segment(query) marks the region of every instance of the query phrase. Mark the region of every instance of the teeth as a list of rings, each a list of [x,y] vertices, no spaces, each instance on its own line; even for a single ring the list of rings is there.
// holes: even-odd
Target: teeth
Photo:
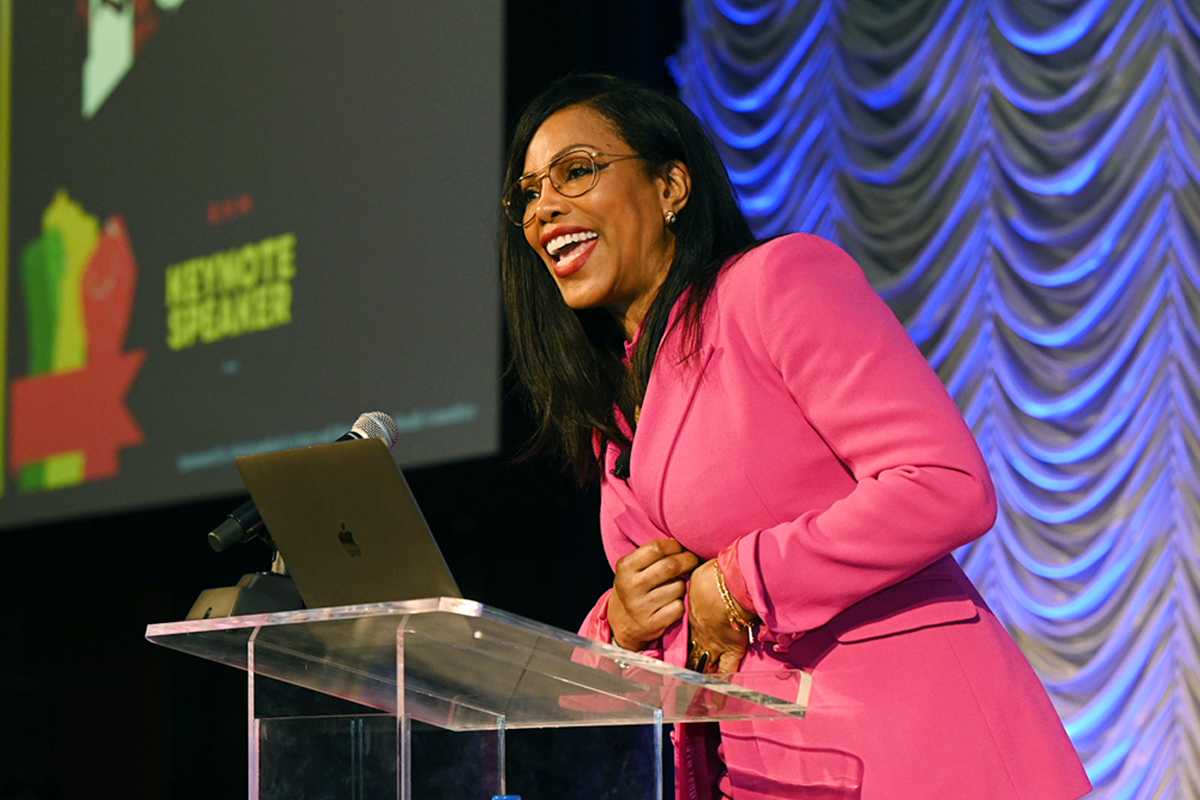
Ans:
[[[584,241],[596,238],[598,238],[598,234],[592,231],[577,232],[556,237],[549,242],[546,247],[548,253],[552,256],[556,255],[562,248],[571,243]]]
[[[589,249],[584,247],[577,247],[568,254],[557,259],[556,263],[559,268],[563,268],[582,258],[585,251]]]

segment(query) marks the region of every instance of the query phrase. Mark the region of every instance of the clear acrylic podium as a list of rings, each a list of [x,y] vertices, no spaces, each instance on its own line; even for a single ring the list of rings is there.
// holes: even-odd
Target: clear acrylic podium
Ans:
[[[248,692],[248,796],[251,800],[327,798],[406,800],[444,797],[465,800],[530,791],[524,796],[662,798],[663,723],[758,719],[781,720],[803,716],[811,686],[811,676],[798,670],[707,677],[466,600],[432,597],[420,600],[149,625],[146,636],[151,642],[246,671]],[[564,759],[574,788],[532,791],[528,772],[557,758]]]

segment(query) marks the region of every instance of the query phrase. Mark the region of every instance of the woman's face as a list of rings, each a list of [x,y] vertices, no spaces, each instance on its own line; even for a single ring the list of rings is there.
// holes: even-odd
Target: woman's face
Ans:
[[[686,201],[687,171],[678,165],[663,178],[649,177],[644,160],[627,159],[612,162],[599,172],[597,185],[579,197],[565,197],[558,192],[547,177],[542,180],[537,199],[531,203],[532,219],[524,229],[525,239],[542,260],[569,307],[576,309],[603,307],[611,312],[632,338],[667,273],[674,254],[674,236],[665,223],[665,211],[679,211]],[[526,152],[523,174],[541,171],[560,154],[579,148],[615,156],[634,153],[603,116],[587,106],[576,105],[553,114],[539,127]],[[570,234],[583,241],[560,250],[558,238]],[[607,164],[611,159],[599,155],[597,164]]]

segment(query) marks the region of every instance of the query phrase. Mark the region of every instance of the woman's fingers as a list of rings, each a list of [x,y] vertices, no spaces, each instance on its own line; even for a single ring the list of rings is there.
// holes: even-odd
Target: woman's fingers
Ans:
[[[667,627],[683,618],[685,611],[682,599],[686,590],[686,585],[681,579],[659,587],[648,594],[640,595],[628,612],[643,639],[652,640],[660,636]]]
[[[745,653],[745,650],[726,650],[720,654],[716,671],[722,673],[731,673],[736,672]]]
[[[637,575],[635,582],[647,592],[656,587],[677,579],[688,574],[699,565],[700,561],[695,555],[689,552],[684,552],[664,557],[640,571]]]
[[[685,611],[682,599],[676,599],[665,604],[649,615],[648,624],[658,631],[658,636],[668,627],[682,619]]]
[[[646,592],[646,602],[652,606],[664,604],[669,601],[678,599],[688,593],[688,583],[682,578],[676,578]]]
[[[680,600],[685,596],[687,584],[684,580],[676,579],[653,589],[644,595],[644,604],[649,610],[654,611],[674,600]]]
[[[639,599],[660,587],[674,582],[691,572],[700,561],[695,555],[686,551],[657,556],[660,551],[679,547],[675,540],[661,540],[642,547],[618,561],[614,585],[625,603],[631,610],[640,604]],[[647,563],[646,559],[652,556],[656,559]]]
[[[683,547],[675,539],[658,539],[640,547],[618,560],[616,567],[616,571],[640,572],[663,558],[684,552]]]
[[[616,591],[610,602],[610,625],[615,623],[614,630],[621,630],[623,642],[626,638],[643,642],[651,641],[660,636],[666,628],[682,619],[685,612],[683,601],[686,585],[684,581],[676,581],[654,589],[650,594],[639,595],[629,604],[624,603]]]
[[[731,673],[736,671],[745,654],[745,646],[734,646],[722,641],[702,637],[698,639],[693,638],[689,653],[689,668],[696,669],[702,654],[707,653],[706,664],[703,671],[711,673]]]
[[[659,539],[642,546],[617,561],[614,579],[614,595],[616,600],[610,607],[610,622],[622,641],[645,643],[660,637],[666,628],[682,619],[687,609],[682,601],[687,587],[685,577],[700,564],[700,559],[686,550],[674,539]]]
[[[695,665],[702,653],[707,652],[708,656],[705,672],[734,672],[744,656],[748,644],[745,633],[730,624],[727,608],[719,592],[715,574],[716,567],[715,562],[710,561],[694,571],[688,580],[689,633],[692,642],[690,663]]]
[[[695,671],[705,672],[714,671],[722,651],[716,644],[702,640],[698,641],[694,640],[690,643],[687,667]]]

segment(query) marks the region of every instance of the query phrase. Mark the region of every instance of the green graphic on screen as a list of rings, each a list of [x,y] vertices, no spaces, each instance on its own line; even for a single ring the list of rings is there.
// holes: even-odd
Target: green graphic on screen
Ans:
[[[28,375],[13,382],[10,463],[16,473],[18,490],[25,492],[59,488],[116,475],[116,450],[142,442],[142,432],[124,407],[124,395],[142,363],[143,352],[121,353],[130,314],[136,280],[136,266],[123,219],[113,216],[103,224],[61,189],[43,213],[41,234],[23,249],[20,269],[27,324]]]

